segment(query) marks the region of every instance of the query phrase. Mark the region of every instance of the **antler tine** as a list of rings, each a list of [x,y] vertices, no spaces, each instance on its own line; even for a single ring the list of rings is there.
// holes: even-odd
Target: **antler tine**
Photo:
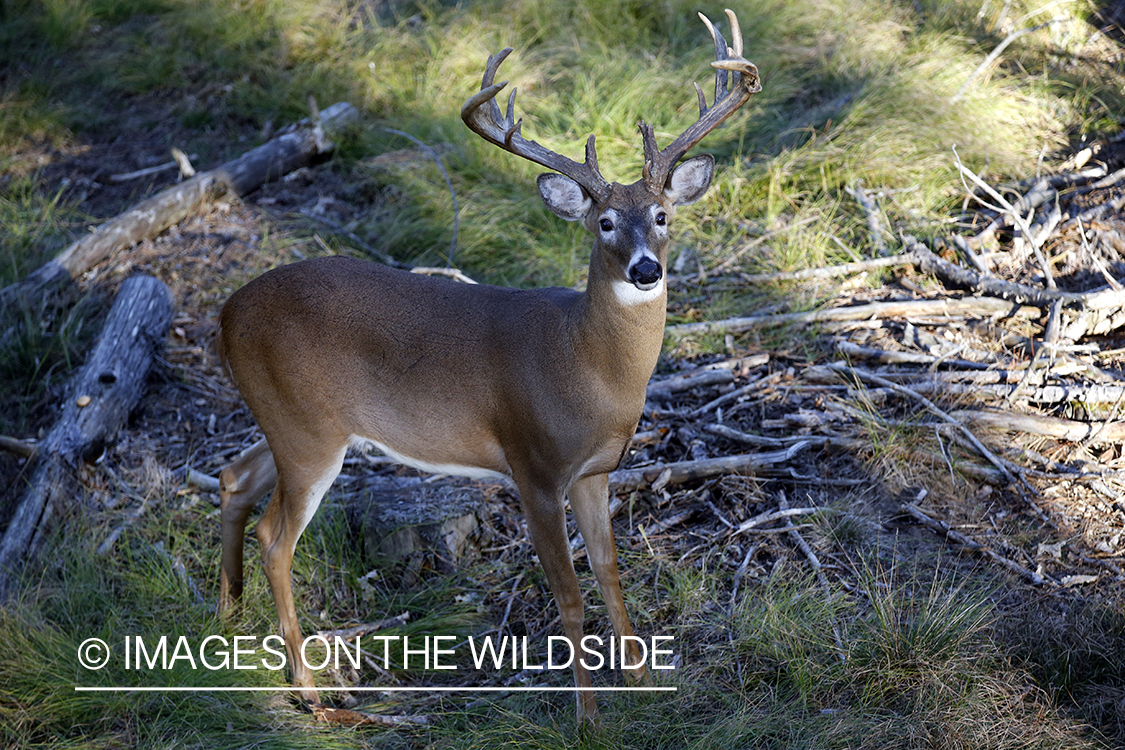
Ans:
[[[729,50],[723,35],[702,12],[697,14],[706,26],[714,42],[716,61],[727,59]],[[716,71],[714,100],[717,104],[727,92],[728,76],[726,71],[721,69]],[[701,116],[706,113],[705,100],[701,99]]]
[[[761,90],[757,67],[742,57],[743,43],[740,27],[734,12],[728,9],[726,13],[731,26],[733,48],[728,46],[726,40],[705,15],[698,14],[712,35],[716,58],[711,64],[716,71],[715,94],[712,106],[708,109],[702,90],[696,85],[700,111],[699,119],[663,150],[658,152],[652,127],[642,122],[641,127],[645,158],[644,178],[650,191],[656,193],[662,192],[674,165],[682,156],[746,102],[751,95]]]
[[[469,98],[462,107],[461,117],[468,127],[487,141],[521,157],[570,177],[596,199],[600,199],[607,191],[609,186],[598,170],[595,137],[591,134],[586,144],[584,164],[577,162],[550,150],[533,140],[526,139],[521,135],[522,120],[515,117],[516,88],[512,90],[508,98],[506,112],[502,113],[496,99],[497,94],[507,85],[507,81],[498,84],[492,83],[499,68],[513,48],[507,48],[488,59],[480,91]]]

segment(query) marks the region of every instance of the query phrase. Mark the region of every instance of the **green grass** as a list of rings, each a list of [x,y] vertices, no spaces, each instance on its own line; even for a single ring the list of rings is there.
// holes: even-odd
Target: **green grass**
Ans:
[[[117,113],[93,103],[91,87],[114,97],[151,97],[181,90],[170,102],[186,134],[282,124],[304,115],[306,93],[315,92],[322,104],[346,98],[361,108],[370,124],[353,156],[403,145],[379,126],[392,123],[429,143],[455,145],[449,165],[464,211],[457,261],[477,276],[513,284],[574,283],[580,278],[584,240],[538,207],[530,183],[537,168],[469,136],[456,112],[477,84],[486,54],[508,44],[518,49],[500,74],[519,89],[526,134],[563,153],[576,155],[587,132],[598,134],[602,167],[609,177],[630,182],[638,176],[636,121],[648,119],[664,143],[694,119],[691,80],[708,85],[708,42],[689,2],[607,4],[599,2],[481,2],[451,9],[435,4],[401,4],[383,18],[342,3],[295,0],[250,4],[141,0],[125,5],[79,0],[40,5],[12,3],[0,62],[16,71],[4,83],[0,153],[17,153],[26,136],[112,131]],[[742,234],[778,230],[778,237],[743,265],[753,270],[787,270],[842,259],[839,240],[862,255],[868,251],[861,215],[842,189],[861,180],[870,188],[891,191],[883,207],[900,227],[923,233],[950,214],[961,192],[952,160],[954,145],[967,165],[1000,179],[1032,172],[1039,157],[1106,121],[1120,102],[1119,86],[1056,63],[1081,34],[1083,21],[1078,15],[1012,45],[1002,63],[953,100],[1000,34],[977,3],[944,3],[933,7],[869,0],[863,3],[736,3],[746,38],[746,54],[763,72],[764,89],[728,126],[709,136],[703,147],[719,155],[723,168],[708,199],[679,218],[681,241],[700,248],[705,265],[714,265]],[[428,169],[381,177],[403,194],[388,224],[366,229],[397,257],[435,260],[444,254],[451,217],[448,195],[436,172]],[[53,75],[63,54],[83,61]],[[1009,3],[1008,22],[1033,8]],[[1023,24],[1045,19],[1032,13]]]

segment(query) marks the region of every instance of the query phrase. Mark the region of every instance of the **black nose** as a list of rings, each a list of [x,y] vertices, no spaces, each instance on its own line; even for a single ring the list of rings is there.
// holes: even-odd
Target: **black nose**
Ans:
[[[650,288],[662,279],[663,272],[661,265],[653,258],[645,257],[632,266],[629,272],[630,280],[634,285],[640,288]]]

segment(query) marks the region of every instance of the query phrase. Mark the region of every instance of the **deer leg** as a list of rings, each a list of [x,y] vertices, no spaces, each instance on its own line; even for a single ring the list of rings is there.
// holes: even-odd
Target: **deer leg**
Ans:
[[[590,676],[580,657],[581,642],[583,635],[583,601],[573,563],[566,531],[564,507],[561,492],[549,490],[517,481],[521,502],[532,543],[547,577],[555,601],[559,609],[565,634],[570,643],[574,657],[573,666],[576,688],[578,723],[593,722],[597,720],[597,708],[593,691],[583,690],[592,686]]]
[[[280,632],[286,648],[293,684],[302,699],[310,703],[319,703],[312,672],[301,656],[302,636],[297,617],[290,577],[293,557],[297,541],[318,507],[325,493],[340,471],[347,446],[323,463],[311,467],[294,462],[281,462],[277,486],[266,510],[256,527],[265,571],[273,595],[279,618]]]
[[[621,592],[616,547],[610,518],[608,512],[608,474],[598,474],[581,478],[574,483],[568,493],[572,512],[587,549],[588,559],[597,579],[615,635],[622,647],[620,652],[623,665],[629,666],[623,672],[628,681],[635,684],[649,679],[638,647],[632,639],[633,633]]]
[[[220,475],[221,525],[222,545],[221,568],[221,587],[218,608],[220,612],[229,611],[242,593],[245,527],[250,513],[257,501],[276,484],[277,474],[272,454],[264,438],[245,451],[230,465],[223,469]]]

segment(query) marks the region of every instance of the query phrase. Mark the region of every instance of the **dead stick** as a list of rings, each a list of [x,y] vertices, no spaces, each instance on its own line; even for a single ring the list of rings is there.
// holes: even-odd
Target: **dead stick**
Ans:
[[[1119,443],[1125,440],[1125,424],[1108,420],[1104,422],[1084,422],[1047,416],[982,410],[964,410],[950,413],[957,419],[980,426],[1026,433],[1074,442],[1092,441],[1097,440],[1109,443]]]
[[[1046,583],[1055,583],[1051,579],[1027,568],[1001,555],[970,538],[954,530],[946,523],[933,518],[928,515],[921,509],[912,503],[903,503],[900,507],[905,512],[928,528],[956,543],[976,552],[983,554],[1002,566],[1022,576],[1035,585],[1042,585]]]
[[[861,182],[857,182],[854,187],[845,187],[845,191],[857,201],[865,213],[872,245],[878,256],[886,256],[888,252],[887,244],[883,237],[883,232],[878,205],[865,191]]]
[[[854,321],[900,317],[978,317],[1039,318],[1042,314],[1041,310],[993,297],[973,297],[961,299],[943,299],[884,302],[795,313],[754,316],[668,326],[665,332],[674,337],[699,334],[737,333],[760,328],[769,328],[787,325],[806,325],[836,321]]]
[[[845,340],[841,340],[837,342],[837,347],[841,353],[849,357],[872,359],[879,363],[890,364],[910,364],[941,365],[970,370],[987,370],[991,365],[985,363],[959,359],[944,358],[932,355],[913,352],[908,352],[885,350],[861,346]]]
[[[999,203],[1003,209],[1010,213],[1012,221],[1020,230],[1026,239],[1031,245],[1045,277],[1048,287],[1052,290],[1056,289],[1056,283],[1053,278],[1050,267],[1042,253],[1041,246],[1037,244],[1035,235],[1031,231],[1026,218],[991,186],[962,164],[954,146],[954,153],[956,165],[963,175],[967,177]],[[978,202],[984,203],[977,197]]]
[[[1020,304],[1028,304],[1046,308],[1058,299],[1072,306],[1085,307],[1090,298],[1090,294],[1064,292],[1056,289],[1043,289],[1007,281],[953,264],[939,257],[914,238],[908,235],[904,237],[909,252],[915,259],[915,264],[921,272],[932,274],[948,284]]]
[[[910,256],[903,254],[893,256],[846,263],[834,266],[821,267],[789,272],[784,272],[761,274],[741,274],[740,278],[745,282],[752,283],[766,283],[780,281],[792,281],[833,278],[843,276],[891,267],[913,265],[914,261]]]
[[[94,463],[102,457],[140,398],[157,349],[162,344],[172,317],[172,295],[164,283],[150,276],[134,276],[123,282],[97,341],[85,363],[68,381],[58,420],[38,446],[36,466],[12,519],[0,540],[0,602],[8,597],[15,576],[27,560],[36,553],[67,503],[73,502],[73,470],[83,463]]]
[[[739,524],[729,535],[736,535],[765,524],[784,519],[789,519],[794,516],[805,515],[822,512],[824,508],[812,507],[803,508],[787,508],[783,510],[766,512],[753,517]],[[719,537],[727,532],[718,532]]]
[[[0,448],[23,458],[31,458],[35,456],[37,449],[37,442],[30,440],[22,440],[7,436],[0,435]]]
[[[611,494],[650,486],[660,478],[666,486],[718,475],[735,474],[756,475],[790,460],[809,444],[803,441],[784,450],[768,453],[729,456],[719,458],[654,465],[635,469],[618,470],[611,473],[609,480]]]
[[[409,621],[411,613],[407,611],[396,616],[371,623],[366,623],[343,629],[317,631],[317,635],[324,638],[339,638],[348,640],[392,627],[398,627]]]
[[[1009,45],[1021,37],[1039,30],[1059,21],[1061,19],[1054,19],[1034,26],[1016,30],[1003,39],[969,76],[951,99],[950,103],[955,103],[961,99],[972,84],[999,56]]]

